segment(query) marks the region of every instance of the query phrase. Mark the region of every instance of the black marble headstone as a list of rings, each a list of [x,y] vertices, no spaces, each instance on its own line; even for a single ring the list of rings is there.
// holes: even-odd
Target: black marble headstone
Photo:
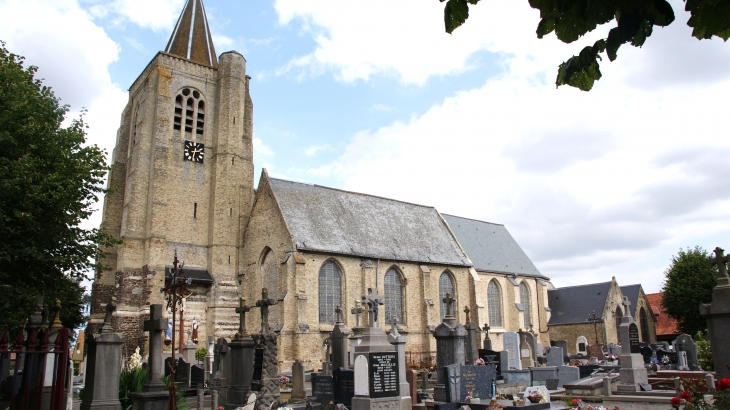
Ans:
[[[254,351],[254,367],[252,376],[251,387],[251,391],[260,391],[262,384],[262,375],[264,352],[264,348],[255,348]]]
[[[312,392],[312,396],[317,397],[317,401],[321,403],[323,406],[334,400],[334,383],[332,374],[327,376],[316,374],[312,374],[311,377]]]
[[[166,357],[163,364],[164,372],[164,376],[169,377],[171,374],[171,368],[172,358],[170,357]]]
[[[652,354],[653,354],[653,350],[648,346],[643,346],[641,347],[640,348],[640,353],[642,354],[644,361],[644,363],[650,363]]]
[[[631,323],[628,330],[629,332],[629,340],[631,352],[632,354],[636,353],[640,353],[639,340],[639,332],[638,327],[635,323]]]
[[[460,367],[461,372],[460,391],[459,400],[464,400],[470,391],[474,398],[485,399],[491,399],[492,395],[492,384],[495,380],[496,376],[496,364],[487,364],[489,365],[477,366],[464,365]]]
[[[198,384],[203,384],[205,380],[205,370],[201,367],[195,365],[191,367],[190,374],[190,386],[197,388]]]
[[[487,363],[492,363],[496,364],[496,373],[498,376],[501,375],[502,368],[501,357],[502,357],[501,352],[485,349],[478,349],[479,357]]]
[[[354,371],[341,368],[333,370],[334,394],[334,404],[342,404],[349,408],[351,407],[351,402],[354,395]]]
[[[179,358],[175,375],[175,382],[184,386],[189,386],[189,378],[190,364],[188,363],[182,358]]]
[[[370,353],[368,362],[370,378],[369,381],[370,398],[391,397],[395,397],[399,396],[399,372],[397,352],[382,352],[380,353]]]

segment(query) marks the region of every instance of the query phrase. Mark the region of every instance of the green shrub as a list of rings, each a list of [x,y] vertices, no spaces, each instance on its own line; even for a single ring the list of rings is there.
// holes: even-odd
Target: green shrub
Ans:
[[[198,362],[203,362],[208,352],[208,349],[204,347],[201,347],[195,351],[195,357]]]
[[[703,370],[710,371],[714,370],[714,365],[711,348],[709,340],[706,340],[704,336],[701,332],[697,332],[695,339],[698,349],[699,363]]]
[[[132,407],[132,402],[128,395],[131,393],[141,391],[144,383],[148,380],[148,370],[141,366],[131,370],[127,368],[123,369],[120,375],[119,388],[119,399],[124,410],[130,410]]]

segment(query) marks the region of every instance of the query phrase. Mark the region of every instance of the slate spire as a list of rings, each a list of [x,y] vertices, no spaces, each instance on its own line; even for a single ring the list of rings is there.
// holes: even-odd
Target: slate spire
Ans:
[[[167,46],[165,52],[187,59],[199,64],[216,68],[218,65],[217,59],[202,0],[187,0],[187,1],[174,29]]]

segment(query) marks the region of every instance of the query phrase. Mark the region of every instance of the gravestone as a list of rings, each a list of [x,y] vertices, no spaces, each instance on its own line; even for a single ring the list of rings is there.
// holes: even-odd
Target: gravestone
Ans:
[[[509,355],[507,351],[495,351],[487,349],[479,349],[479,356],[485,363],[490,364],[496,364],[496,369],[497,379],[500,380],[502,379],[501,373],[503,369],[505,369],[508,363],[508,355]]]
[[[479,342],[478,338],[479,328],[471,322],[470,315],[470,310],[469,306],[465,306],[464,310],[465,314],[465,323],[464,327],[467,333],[465,341],[465,364],[472,365],[474,364],[478,357]]]
[[[547,355],[547,366],[562,366],[566,363],[563,360],[563,353],[562,348],[555,346],[550,346]]]
[[[189,387],[189,380],[190,364],[185,361],[181,356],[177,361],[177,366],[175,376],[175,382],[185,387]]]
[[[166,408],[169,396],[162,381],[163,370],[162,355],[161,351],[162,343],[162,332],[168,329],[168,323],[166,319],[162,318],[162,313],[163,309],[161,304],[152,304],[150,307],[150,318],[144,322],[144,330],[149,332],[148,365],[148,381],[144,384],[141,392],[130,393],[129,396],[132,400],[134,410],[162,410]]]
[[[224,338],[219,338],[215,344],[214,353],[214,378],[217,382],[219,386],[223,387],[227,385],[227,381],[229,377],[230,367],[231,369],[229,354],[230,350],[228,345],[228,341]]]
[[[297,400],[304,399],[306,396],[304,385],[305,383],[304,368],[301,362],[297,358],[292,366],[292,386],[293,386],[291,396],[293,400]]]
[[[333,371],[334,393],[334,404],[342,404],[348,408],[351,407],[352,398],[354,397],[354,371],[342,368],[338,368]]]
[[[331,360],[333,369],[349,367],[349,361],[347,348],[348,338],[351,332],[345,325],[342,320],[340,306],[337,306],[335,310],[336,314],[336,320],[332,331],[330,334],[330,338],[332,345],[332,354],[330,360]]]
[[[482,400],[489,399],[493,396],[492,386],[496,379],[496,365],[491,364],[489,365],[476,365],[478,366],[469,365],[461,366],[460,370],[461,374],[459,402],[465,400],[467,394],[471,392],[474,398],[478,398]]]
[[[414,370],[407,370],[406,373],[406,380],[408,384],[409,388],[409,395],[411,398],[411,404],[417,404],[417,383],[418,373]]]
[[[519,351],[520,345],[519,337],[517,333],[513,332],[507,332],[503,334],[503,345],[508,353],[508,363],[506,369],[502,370],[521,370],[522,368],[520,353]]]
[[[520,350],[521,364],[523,369],[535,366],[534,353],[533,346],[529,343],[527,335],[529,333],[522,333],[521,335],[523,340],[520,346]]]
[[[196,387],[200,384],[203,384],[205,381],[205,371],[201,366],[193,365],[190,370],[190,387]]]
[[[459,324],[453,315],[452,311],[454,300],[451,294],[448,292],[443,300],[446,306],[446,313],[441,324],[434,330],[433,335],[437,341],[436,345],[437,351],[437,383],[434,389],[434,393],[433,397],[435,401],[447,402],[445,373],[442,371],[446,366],[454,364],[463,364],[465,361],[465,348],[466,330],[463,325]]]
[[[624,310],[625,314],[619,327],[619,339],[623,348],[620,357],[620,381],[617,387],[618,391],[623,392],[635,392],[640,391],[638,387],[640,383],[648,383],[647,371],[644,365],[643,356],[639,353],[638,336],[638,329],[631,316],[629,316],[630,308],[630,304],[628,297],[624,296],[623,300]]]
[[[565,340],[559,340],[555,342],[555,346],[561,348],[563,352],[563,359],[564,363],[569,363],[569,357],[568,342]]]
[[[685,351],[687,358],[687,365],[691,371],[697,371],[701,370],[699,365],[698,352],[697,346],[693,339],[689,335],[685,334],[680,334],[677,338],[675,344],[679,351]]]
[[[368,359],[370,372],[368,373],[371,375],[369,387],[371,397],[375,398],[388,397],[396,397],[400,396],[399,375],[398,359],[396,352],[379,352],[377,353],[370,353]]]
[[[599,343],[594,343],[596,344],[589,345],[587,349],[587,357],[590,359],[595,357],[598,360],[604,360],[605,356],[603,352],[603,345]]]
[[[640,352],[642,355],[644,359],[644,363],[646,364],[650,363],[651,359],[654,354],[654,352],[652,348],[648,346],[643,346],[641,347],[640,348]]]
[[[460,370],[461,364],[457,363],[456,364],[448,365],[441,370],[444,374],[445,386],[445,400],[440,400],[451,403],[458,403],[461,389],[461,374]]]
[[[518,334],[521,348],[524,343],[527,343],[529,345],[530,353],[529,357],[531,361],[528,367],[534,366],[534,364],[537,360],[537,350],[538,346],[537,341],[535,335],[528,331],[519,331]],[[522,365],[524,370],[526,367],[526,363],[523,361]]]
[[[410,396],[410,390],[406,378],[405,347],[409,337],[398,333],[397,318],[395,315],[391,324],[391,329],[388,335],[389,342],[395,347],[398,359],[399,377],[399,385],[401,400],[401,410],[411,410],[412,404],[412,396]]]
[[[708,328],[708,340],[712,349],[712,356],[716,373],[717,379],[730,378],[730,349],[727,348],[727,339],[730,332],[730,277],[728,274],[726,264],[730,257],[724,255],[724,249],[717,247],[714,251],[716,256],[707,262],[717,265],[719,273],[717,280],[717,285],[713,288],[712,295],[712,302],[709,304],[704,304],[700,305],[700,314],[706,319]],[[690,363],[693,361],[693,357],[689,357]]]
[[[609,344],[608,343],[607,348],[608,353],[613,355],[616,356],[620,355],[620,352],[621,346],[616,344]]]
[[[313,373],[311,376],[312,396],[317,398],[317,401],[323,405],[327,405],[329,402],[334,401],[334,380],[332,375],[325,375]]]
[[[369,397],[370,393],[369,386],[369,377],[368,372],[369,368],[367,355],[358,355],[355,360],[354,369],[355,396],[365,396]]]
[[[580,373],[580,369],[576,367],[572,366],[558,366],[558,387],[562,388],[566,384],[572,383],[581,379]]]
[[[261,349],[260,366],[260,375],[258,379],[254,378],[253,373],[251,380],[251,390],[253,390],[255,380],[259,389],[256,395],[256,407],[263,405],[270,405],[272,401],[280,402],[280,385],[278,379],[278,349],[277,345],[278,333],[270,331],[268,320],[269,307],[275,305],[284,300],[285,295],[277,299],[269,298],[267,288],[262,288],[262,299],[257,301],[255,305],[259,308],[261,315],[261,323],[259,332],[251,336],[257,346],[254,352],[254,365],[259,358],[256,357],[257,350]],[[254,368],[254,372],[258,369]]]

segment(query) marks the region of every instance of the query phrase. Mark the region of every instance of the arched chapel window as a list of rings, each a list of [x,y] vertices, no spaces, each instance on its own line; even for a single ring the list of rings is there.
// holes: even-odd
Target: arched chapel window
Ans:
[[[440,316],[442,322],[446,312],[446,305],[444,301],[443,301],[447,293],[449,293],[456,299],[454,284],[453,279],[448,271],[444,271],[441,275],[439,279],[439,294]],[[453,303],[452,307],[452,314],[456,315],[457,310],[456,303]]]
[[[183,130],[183,116],[184,118],[184,129],[186,133],[193,133],[194,127],[196,134],[201,135],[204,133],[205,119],[205,102],[201,100],[202,95],[196,90],[192,90],[189,88],[185,88],[175,97],[175,103],[173,125],[174,130]]]
[[[274,251],[268,250],[261,265],[262,284],[268,291],[269,298],[277,298],[281,295],[278,286],[278,268]],[[279,324],[279,311],[282,304],[278,304],[269,307],[269,325],[272,330]]]
[[[403,319],[403,287],[401,275],[395,268],[390,268],[385,275],[384,286],[385,296],[384,294],[385,316],[383,323],[392,323],[395,315],[397,318],[397,323],[404,323]]]
[[[319,323],[333,323],[335,320],[335,310],[338,305],[342,307],[341,296],[341,272],[339,266],[331,260],[327,260],[322,266],[319,272],[319,291],[318,295],[319,305]]]
[[[530,293],[528,288],[524,281],[520,283],[520,302],[524,309],[524,329],[527,331],[532,323],[531,312]]]
[[[643,342],[650,343],[650,337],[647,313],[643,306],[640,310],[640,315],[639,320],[640,318],[641,334],[641,338]]]
[[[617,306],[615,313],[616,330],[617,338],[619,337],[620,331],[620,326],[622,321],[623,313],[621,308]]]
[[[501,302],[501,292],[499,286],[494,278],[488,285],[488,303],[489,323],[491,327],[503,327],[502,321]]]

